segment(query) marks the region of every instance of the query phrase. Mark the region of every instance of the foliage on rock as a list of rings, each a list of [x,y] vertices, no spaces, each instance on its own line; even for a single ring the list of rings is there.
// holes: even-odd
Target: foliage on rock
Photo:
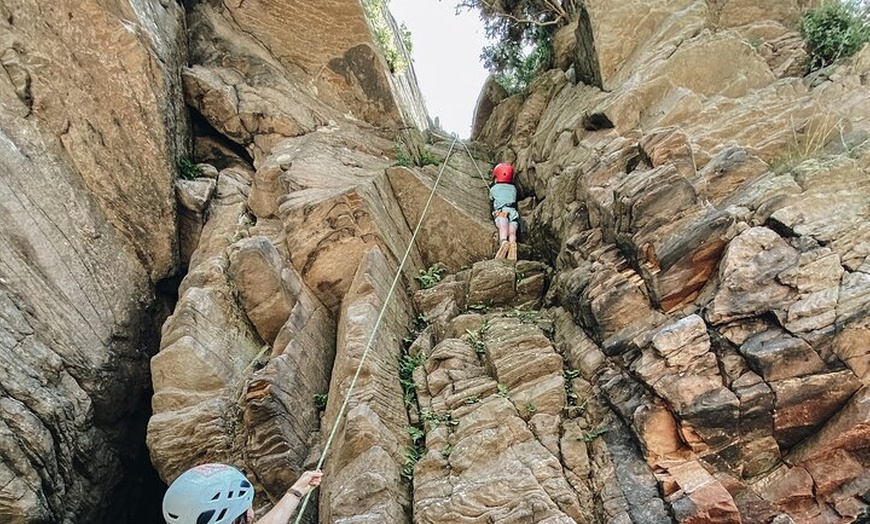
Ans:
[[[806,71],[811,72],[832,64],[839,59],[853,55],[865,44],[870,42],[870,6],[863,3],[856,3],[843,0],[836,0],[825,2],[804,14],[800,22],[800,31],[807,44],[810,57]]]
[[[493,43],[485,46],[481,54],[485,67],[491,72],[498,83],[512,94],[524,91],[537,74],[549,68],[553,61],[552,37],[557,28],[567,22],[567,11],[559,0],[463,0],[458,3],[457,9],[475,9],[479,11],[487,36]]]
[[[406,70],[409,64],[406,57],[412,50],[411,33],[403,23],[399,28],[398,33],[394,32],[385,15],[385,5],[389,0],[364,0],[362,3],[366,17],[370,24],[377,44],[384,56],[392,73],[397,74]],[[397,39],[401,41],[402,49],[397,43]]]

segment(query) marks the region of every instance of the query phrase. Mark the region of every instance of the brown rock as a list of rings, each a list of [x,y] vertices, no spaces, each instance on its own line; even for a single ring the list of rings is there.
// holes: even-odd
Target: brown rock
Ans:
[[[347,518],[353,513],[358,518],[366,514],[372,519],[391,522],[406,511],[408,502],[400,474],[404,460],[404,450],[411,443],[405,428],[408,424],[400,383],[395,379],[398,373],[397,353],[411,317],[412,306],[405,296],[395,296],[384,306],[395,270],[379,250],[375,249],[365,254],[343,301],[338,328],[335,364],[333,368],[327,406],[323,416],[324,428],[340,424],[330,455],[332,459],[325,462],[324,473],[334,480],[322,488],[320,496],[320,518],[329,521]],[[346,395],[350,396],[345,421],[337,419]],[[354,389],[350,390],[352,378],[360,367],[360,371]],[[386,308],[382,323],[376,326],[382,306]],[[390,373],[377,372],[382,369],[393,369]]]
[[[505,305],[511,302],[515,296],[515,285],[516,275],[513,265],[505,259],[494,259],[474,264],[468,290],[467,304],[481,304],[491,306]]]
[[[670,164],[684,177],[688,179],[695,177],[695,163],[691,148],[686,134],[677,128],[665,128],[655,130],[644,136],[638,145],[649,159],[653,167]]]
[[[287,245],[294,246],[291,255],[292,263],[308,286],[328,308],[335,310],[348,287],[359,262],[366,252],[377,246],[396,260],[402,260],[410,235],[397,203],[393,198],[383,171],[386,161],[367,152],[382,142],[353,153],[342,143],[342,139],[355,143],[363,139],[351,130],[337,130],[333,133],[317,133],[286,142],[283,147],[295,149],[296,153],[292,164],[283,177],[285,184],[295,189],[281,198],[278,213],[284,225]],[[417,251],[412,249],[405,271],[409,279],[422,265]]]
[[[836,335],[832,344],[834,353],[838,356],[840,360],[848,366],[859,379],[867,386],[870,375],[870,347],[866,344],[866,340],[870,339],[870,326],[866,321],[858,325],[848,326]]]
[[[774,428],[775,436],[780,445],[788,448],[812,433],[814,429],[838,411],[862,385],[850,371],[841,371],[783,380],[771,383],[771,387],[776,396],[774,418]]]
[[[426,268],[438,262],[452,273],[469,264],[489,257],[491,253],[491,241],[495,229],[491,222],[488,193],[475,172],[462,173],[450,168],[445,168],[423,221],[416,242]],[[394,195],[410,228],[414,228],[419,222],[439,172],[401,167],[392,167],[386,171]]]
[[[740,348],[740,352],[745,356],[750,366],[768,382],[824,372],[826,367],[819,355],[804,341],[779,330],[772,330],[763,332],[748,338]]]
[[[199,179],[195,181],[181,180],[176,181],[176,196],[180,206],[178,211],[179,221],[179,240],[180,262],[185,268],[189,263],[192,253],[196,250],[206,218],[205,213],[210,199],[216,188],[216,180],[208,179]]]
[[[668,468],[668,472],[680,487],[680,491],[671,498],[671,503],[676,520],[681,523],[738,523],[742,522],[738,511],[733,499],[726,489],[696,461],[687,461],[682,464]]]
[[[555,344],[562,354],[569,369],[575,369],[581,371],[581,376],[588,380],[592,379],[606,360],[605,356],[590,337],[574,323],[570,315],[563,308],[558,308],[553,315],[556,335]]]
[[[678,414],[684,414],[698,400],[704,395],[721,388],[723,383],[718,371],[717,357],[710,350],[710,342],[703,320],[696,315],[692,315],[662,328],[652,338],[652,350],[644,350],[640,358],[632,364],[632,368],[645,382],[670,403]]]
[[[670,412],[662,405],[645,405],[635,411],[633,423],[644,450],[644,455],[651,466],[658,464],[659,459],[672,457],[683,448],[678,431],[676,422]]]
[[[870,391],[867,386],[863,386],[849,400],[820,430],[794,449],[787,458],[790,463],[798,465],[814,459],[820,456],[829,454],[837,449],[854,450],[859,450],[866,447],[870,430]]]
[[[763,381],[759,376],[750,371],[732,382],[731,387],[740,400],[740,424],[742,434],[749,438],[759,435],[770,435],[773,427],[773,421],[772,417],[774,402],[774,395],[768,384]]]
[[[562,26],[558,29],[553,36],[552,41],[554,58],[553,61],[554,67],[567,72],[571,66],[574,65],[575,59],[576,36],[577,22],[575,21]]]
[[[684,11],[692,3],[684,1],[663,0],[652,3],[644,3],[642,7],[635,4],[622,4],[614,6],[601,2],[593,2],[586,5],[592,22],[595,44],[602,77],[607,88],[617,85],[621,77],[617,75],[622,68],[629,69],[633,64],[631,58],[648,39],[653,38],[659,43],[675,39],[676,35],[688,25],[702,26],[706,9],[700,9],[691,14],[698,18],[693,19],[685,15],[670,23],[664,22],[675,12]]]
[[[707,199],[714,205],[718,205],[724,200],[733,195],[735,191],[746,183],[755,179],[768,171],[769,165],[757,157],[749,153],[746,149],[738,147],[730,147],[722,150],[708,162],[698,173],[698,179],[696,183],[699,187],[699,195]]]
[[[854,458],[850,453],[842,449],[835,449],[832,453],[814,458],[804,463],[804,466],[812,478],[815,485],[815,494],[824,498],[841,485],[858,477],[864,473],[864,469],[861,463]]]
[[[753,478],[768,472],[780,463],[781,457],[780,449],[775,439],[771,436],[767,436],[762,438],[750,440],[743,445],[741,450],[742,472],[744,478]],[[767,430],[770,431],[769,425]]]
[[[792,511],[797,512],[801,511],[801,508],[814,499],[813,486],[813,480],[805,468],[799,467],[785,469],[784,473],[778,474],[777,480],[769,485],[760,494],[766,499]]]
[[[489,76],[483,86],[477,100],[475,107],[470,138],[473,140],[479,139],[484,127],[492,115],[495,109],[507,96],[507,91],[491,76]]]
[[[254,237],[245,239],[233,245],[229,260],[228,274],[238,290],[242,306],[261,338],[269,344],[273,343],[278,332],[287,320],[296,303],[298,294],[303,286],[294,271],[286,267],[275,247],[265,237]]]
[[[530,418],[537,413],[559,414],[566,405],[564,378],[562,374],[562,360],[538,328],[521,322],[519,319],[501,318],[490,321],[486,339],[488,360],[492,368],[495,379],[509,388],[512,400],[525,418]]]
[[[751,228],[737,236],[727,248],[720,267],[720,287],[710,306],[707,316],[708,320],[714,324],[719,324],[737,318],[754,315],[777,309],[788,303],[793,294],[789,288],[775,281],[776,276],[781,272],[791,268],[797,263],[798,255],[796,251],[785,243],[777,234],[767,228]]]

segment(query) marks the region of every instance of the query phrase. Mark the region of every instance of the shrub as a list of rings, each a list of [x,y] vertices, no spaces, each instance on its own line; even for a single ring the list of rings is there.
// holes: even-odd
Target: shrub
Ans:
[[[806,42],[810,58],[807,67],[807,72],[811,72],[829,65],[841,58],[850,56],[859,50],[865,43],[870,42],[870,25],[868,15],[870,11],[867,5],[847,0],[824,1],[820,6],[805,13],[800,21],[800,32]]]

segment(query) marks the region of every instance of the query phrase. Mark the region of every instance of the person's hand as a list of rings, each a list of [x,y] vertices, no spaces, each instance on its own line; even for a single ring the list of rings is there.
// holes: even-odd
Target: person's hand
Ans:
[[[295,483],[292,488],[297,490],[306,495],[312,488],[317,486],[320,484],[323,474],[321,471],[305,471]]]

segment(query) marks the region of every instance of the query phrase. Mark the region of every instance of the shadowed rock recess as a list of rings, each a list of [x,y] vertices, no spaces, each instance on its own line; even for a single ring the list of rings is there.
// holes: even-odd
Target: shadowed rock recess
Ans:
[[[455,146],[447,164],[421,166],[423,157],[445,159],[452,143],[430,127],[412,69],[393,68],[360,3],[335,0],[266,1],[4,0],[0,5],[0,378],[0,522],[18,523],[159,522],[160,486],[195,464],[215,460],[242,468],[258,489],[254,508],[261,516],[321,455],[334,427],[321,485],[303,520],[309,523],[843,524],[870,520],[870,48],[811,77],[800,77],[806,56],[795,23],[811,2],[653,0],[572,2],[572,17],[554,36],[555,69],[541,73],[525,93],[510,95],[491,81],[482,89],[469,150]],[[513,161],[525,223],[518,261],[491,260],[496,241],[484,179],[493,161]],[[442,175],[427,215],[422,212],[438,174]],[[178,160],[193,157],[199,170],[178,169]],[[405,251],[421,218],[420,237]]]

